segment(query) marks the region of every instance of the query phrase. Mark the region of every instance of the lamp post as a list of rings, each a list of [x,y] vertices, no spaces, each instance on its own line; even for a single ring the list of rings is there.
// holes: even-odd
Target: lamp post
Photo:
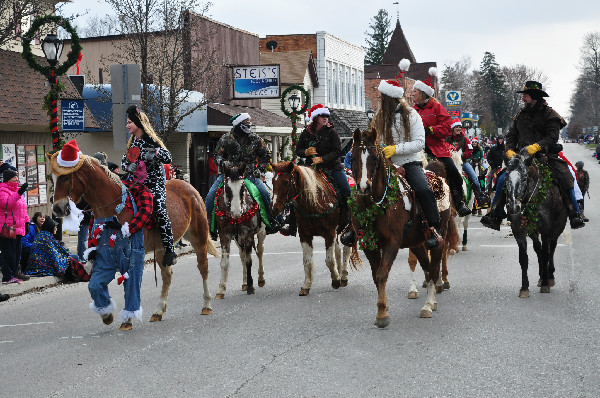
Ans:
[[[370,109],[366,111],[366,114],[369,121],[369,125],[372,120],[374,116],[375,112],[371,109]]]
[[[53,151],[59,150],[60,135],[58,127],[58,96],[56,70],[56,66],[63,50],[63,41],[59,39],[56,34],[48,34],[42,41],[42,49],[46,58],[46,59],[50,66],[49,81],[51,88],[50,95],[51,109],[52,113],[51,118],[51,127]]]
[[[292,159],[295,163],[296,157],[297,127],[296,123],[299,118],[298,115],[307,111],[310,100],[310,93],[300,85],[292,84],[282,92],[280,100],[281,110],[283,114],[291,119],[292,123],[291,141]],[[302,100],[296,93],[298,91],[302,92],[304,99],[304,103],[299,107]],[[287,104],[293,110],[290,113],[286,108],[286,98],[288,99]],[[292,92],[294,93],[288,97],[287,95]],[[287,144],[283,145],[287,147]]]
[[[297,126],[296,124],[299,118],[297,114],[298,107],[300,103],[301,98],[294,92],[288,99],[289,106],[292,109],[292,113],[290,117],[292,124],[293,132],[294,137],[297,130]],[[296,159],[295,146],[292,149],[292,159],[294,160]],[[295,136],[293,139],[293,147],[295,144]]]

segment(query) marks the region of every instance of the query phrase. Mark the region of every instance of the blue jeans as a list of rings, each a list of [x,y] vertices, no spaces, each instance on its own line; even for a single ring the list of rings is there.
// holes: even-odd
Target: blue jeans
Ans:
[[[122,322],[126,321],[130,318],[141,318],[142,313],[140,292],[144,265],[144,241],[143,230],[138,231],[128,238],[123,238],[121,231],[117,231],[117,237],[113,248],[109,246],[109,239],[114,230],[106,229],[101,232],[92,274],[88,286],[93,302],[89,305],[92,310],[100,314],[108,314],[114,310],[115,304],[108,293],[108,285],[114,278],[117,270],[123,275],[126,271],[130,277],[123,282],[124,290],[125,306],[120,315]]]
[[[476,185],[479,186],[479,181],[477,176],[471,164],[467,162],[464,162],[462,166],[463,171],[467,174],[467,176],[471,183]]]
[[[77,254],[79,258],[83,258],[83,254],[86,249],[87,249],[87,245],[89,233],[89,223],[85,225],[81,224],[80,224],[79,228],[78,235]]]
[[[343,170],[331,170],[330,172],[332,177],[335,181],[336,184],[340,190],[340,192],[344,198],[339,198],[343,206],[347,206],[347,200],[351,194],[351,189],[347,179],[346,174]]]
[[[218,187],[223,180],[223,176],[221,173],[211,187],[207,194],[205,202],[208,215],[209,213],[209,221],[213,210],[216,194]],[[266,186],[260,178],[245,177],[250,181],[257,187],[265,204],[268,210],[271,202],[270,194]]]

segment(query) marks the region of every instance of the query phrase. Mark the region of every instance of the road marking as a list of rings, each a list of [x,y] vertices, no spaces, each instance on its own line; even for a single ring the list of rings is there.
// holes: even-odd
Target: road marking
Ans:
[[[263,255],[279,255],[298,254],[303,254],[303,252],[264,252]],[[315,250],[314,252],[313,250],[313,254],[324,254],[327,252],[325,251],[319,251]],[[239,257],[239,254],[230,254],[230,257]],[[256,256],[256,254],[257,253],[253,252],[253,256]]]
[[[0,344],[5,343],[14,343],[14,341],[0,341]]]
[[[9,325],[0,325],[0,328],[5,327],[9,327],[26,326],[36,325],[47,324],[53,324],[53,322],[38,322],[34,323],[19,324]]]
[[[503,245],[487,245],[483,244],[485,245],[478,245],[481,247],[492,247],[503,248],[514,247],[518,247],[518,245],[517,244]],[[557,244],[557,247],[561,247],[568,246],[567,244]],[[534,246],[533,245],[532,243],[528,242],[527,246],[530,247]]]

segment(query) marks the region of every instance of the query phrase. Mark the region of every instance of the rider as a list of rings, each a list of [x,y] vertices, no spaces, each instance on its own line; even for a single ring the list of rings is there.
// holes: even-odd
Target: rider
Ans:
[[[458,119],[453,119],[451,126],[452,135],[445,140],[455,151],[462,150],[462,168],[468,178],[478,204],[481,208],[485,208],[489,207],[490,201],[488,196],[482,193],[478,178],[470,162],[473,152],[473,148],[469,139],[465,136],[461,121]]]
[[[522,94],[522,99],[525,105],[513,119],[513,122],[506,136],[506,154],[509,159],[519,151],[526,150],[529,155],[533,155],[539,152],[544,153],[547,157],[549,167],[561,193],[563,201],[568,210],[571,228],[576,229],[585,226],[580,214],[573,187],[573,178],[565,161],[558,156],[559,149],[557,147],[560,129],[566,125],[562,117],[548,105],[544,98],[549,96],[542,88],[542,84],[535,81],[526,81],[523,90],[517,92]],[[503,192],[505,173],[498,178],[495,195],[490,213],[481,218],[482,225],[492,229],[500,230],[500,223],[505,216],[504,207],[506,199]]]
[[[310,122],[302,132],[297,142],[296,149],[297,156],[306,158],[306,166],[311,166],[328,171],[339,189],[340,199],[339,197],[340,209],[342,212],[348,208],[347,201],[350,196],[350,187],[341,160],[341,140],[333,125],[329,121],[330,114],[329,109],[320,104],[316,104],[310,109],[309,114]],[[289,235],[295,235],[296,231],[296,219],[294,215],[288,217],[289,226],[282,233]],[[351,235],[347,238],[354,240],[354,236]],[[350,215],[348,212],[348,217],[350,220]]]
[[[218,141],[215,152],[215,162],[222,169],[224,162],[230,162],[237,166],[246,165],[245,178],[251,181],[258,189],[264,202],[271,227],[267,229],[267,234],[271,234],[277,232],[280,227],[280,222],[272,216],[270,209],[271,198],[267,188],[260,178],[261,172],[264,172],[270,161],[270,154],[264,141],[255,133],[251,131],[251,116],[247,113],[241,113],[232,117],[230,121],[233,127],[230,132],[223,135]],[[206,205],[209,216],[211,215],[214,207],[216,192],[224,177],[221,173],[211,187],[206,197]],[[217,240],[217,235],[211,231],[211,236],[213,240]]]
[[[437,69],[433,67],[429,69],[430,76],[424,81],[416,81],[413,86],[413,99],[415,103],[414,107],[421,117],[425,128],[425,152],[435,157],[444,164],[448,178],[447,179],[450,189],[454,205],[458,213],[461,217],[471,214],[471,210],[464,204],[464,196],[462,190],[462,178],[451,157],[450,151],[447,144],[444,140],[451,135],[450,127],[451,123],[450,117],[445,109],[433,96],[435,92],[430,79],[437,74]]]
[[[377,130],[378,143],[385,145],[383,152],[386,158],[390,158],[394,165],[401,165],[405,171],[405,178],[414,191],[432,233],[425,243],[427,249],[432,249],[443,243],[439,211],[434,194],[429,185],[423,170],[420,153],[425,147],[425,133],[421,117],[407,102],[404,97],[404,89],[397,80],[382,80],[378,88],[381,95],[381,106],[372,121],[372,125]]]
[[[589,188],[589,176],[588,172],[584,168],[584,161],[577,161],[575,165],[576,167],[576,175],[577,183],[580,189],[582,194],[582,198],[577,202],[579,203],[582,217],[585,223],[589,221],[586,216],[585,218],[584,211],[584,200],[586,192],[588,192]]]
[[[499,169],[503,167],[505,152],[504,140],[503,136],[500,135],[496,137],[496,144],[491,148],[489,150],[487,154],[487,159],[489,166],[487,181],[486,182],[487,192],[490,193],[492,192],[492,181],[494,173]]]
[[[158,224],[165,253],[163,260],[163,265],[168,266],[175,264],[176,260],[171,223],[166,208],[166,191],[165,187],[166,179],[163,165],[172,163],[172,156],[162,141],[155,133],[146,114],[138,109],[136,105],[130,105],[126,111],[128,117],[127,126],[130,136],[127,146],[127,151],[122,158],[122,170],[128,172],[134,172],[136,165],[136,157],[128,157],[128,154],[138,152],[140,157],[144,162],[148,173],[145,184],[154,196],[154,211]]]

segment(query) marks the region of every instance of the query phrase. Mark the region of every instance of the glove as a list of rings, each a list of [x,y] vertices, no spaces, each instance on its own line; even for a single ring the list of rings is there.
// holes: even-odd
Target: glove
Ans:
[[[116,217],[113,217],[113,219],[109,221],[105,224],[107,228],[118,230],[121,230],[122,227],[120,223]]]
[[[18,190],[18,194],[21,195],[27,190],[28,184],[26,181]]]
[[[426,134],[433,134],[434,132],[434,131],[433,127],[429,126],[431,127],[427,127],[425,130]]]
[[[396,146],[394,145],[390,145],[385,147],[384,147],[382,151],[386,158],[390,158],[392,156],[396,154]]]
[[[136,163],[132,163],[128,165],[126,169],[128,173],[134,173],[137,169],[137,165]]]
[[[121,232],[124,238],[127,238],[132,235],[131,234],[129,230],[129,226],[128,222],[125,222],[121,228]]]
[[[253,172],[253,177],[255,178],[259,178],[261,177],[261,173],[259,169],[255,169]]]
[[[310,147],[305,150],[305,154],[308,158],[308,156],[316,155],[317,153],[317,152],[315,147]]]
[[[150,162],[154,161],[157,152],[158,151],[153,148],[152,149],[147,151],[144,155],[144,159],[146,162]]]
[[[541,147],[539,146],[540,145],[536,143],[526,147],[526,149],[529,155],[532,155],[541,150]]]
[[[513,150],[510,150],[506,151],[506,153],[507,156],[509,160],[510,159],[515,155],[516,155],[516,151],[515,153]]]
[[[323,162],[321,157],[314,157],[312,160],[312,164],[315,165],[321,164]]]

